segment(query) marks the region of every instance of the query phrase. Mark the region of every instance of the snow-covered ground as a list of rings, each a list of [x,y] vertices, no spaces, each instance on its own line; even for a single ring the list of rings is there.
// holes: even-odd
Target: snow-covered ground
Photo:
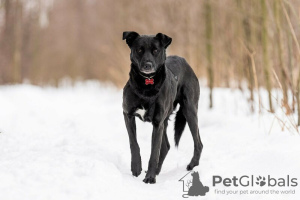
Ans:
[[[128,138],[123,119],[121,103],[122,99],[122,91],[109,86],[104,86],[96,82],[77,83],[74,87],[65,86],[58,89],[51,87],[39,87],[28,85],[0,86],[0,200],[82,200],[93,199],[97,200],[116,199],[147,199],[151,200],[182,199],[182,182],[177,181],[187,173],[185,169],[192,156],[193,150],[193,141],[187,126],[178,149],[174,147],[173,134],[173,122],[169,122],[168,134],[171,145],[171,149],[164,163],[161,173],[157,178],[157,184],[151,185],[142,182],[149,159],[152,127],[150,123],[142,123],[137,118],[137,129],[138,141],[140,145],[143,165],[143,173],[137,178],[132,176],[130,169],[130,151]],[[296,200],[300,199],[300,138],[296,130],[284,128],[274,116],[268,113],[262,114],[251,114],[247,100],[247,95],[238,90],[222,89],[214,89],[215,106],[213,110],[208,109],[208,92],[207,88],[202,88],[199,106],[199,126],[204,148],[199,166],[193,169],[199,172],[202,183],[211,188],[205,197],[189,197],[193,199],[256,199]],[[226,178],[239,177],[243,175],[265,176],[269,175],[275,178],[284,178],[288,175],[298,179],[298,187],[258,187],[238,187],[212,186],[212,178],[215,174]],[[295,190],[295,194],[275,195],[269,194],[263,195],[253,194],[237,195],[216,194],[214,189],[223,190],[259,190],[276,189]],[[279,112],[278,117],[285,117]],[[263,95],[263,102],[267,100]]]

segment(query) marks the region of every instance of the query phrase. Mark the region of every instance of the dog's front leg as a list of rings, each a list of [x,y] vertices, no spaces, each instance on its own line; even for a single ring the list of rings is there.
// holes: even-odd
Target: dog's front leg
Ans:
[[[142,170],[141,163],[140,149],[138,143],[137,144],[136,132],[136,128],[135,117],[131,115],[129,115],[124,112],[123,113],[124,117],[126,126],[128,132],[130,144],[131,154],[131,169],[133,176],[139,176]]]
[[[164,126],[163,120],[159,123],[153,123],[152,143],[151,148],[151,154],[148,166],[148,170],[145,178],[143,181],[146,183],[155,183],[156,181],[155,176],[156,178],[156,170],[158,165],[160,149],[161,149],[162,138],[163,134]]]

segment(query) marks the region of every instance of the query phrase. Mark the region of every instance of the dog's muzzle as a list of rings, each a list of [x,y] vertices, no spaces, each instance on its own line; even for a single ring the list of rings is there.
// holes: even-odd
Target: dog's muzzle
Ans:
[[[150,62],[146,62],[142,67],[141,72],[147,74],[154,73],[155,71],[152,63]]]

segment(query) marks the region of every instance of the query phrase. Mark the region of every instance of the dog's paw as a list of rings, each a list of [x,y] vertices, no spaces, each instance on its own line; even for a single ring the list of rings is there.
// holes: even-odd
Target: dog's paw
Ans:
[[[199,163],[191,162],[189,165],[188,164],[186,169],[189,171],[191,171],[194,167],[199,165]]]
[[[131,169],[132,173],[132,175],[137,177],[141,174],[142,168],[140,167],[135,167]]]
[[[152,184],[156,183],[156,178],[151,176],[147,177],[144,177],[146,178],[142,181],[144,182],[148,184],[148,183]]]
[[[190,171],[195,167],[193,166],[189,164],[189,166],[188,164],[186,169],[189,171]]]
[[[133,171],[132,169],[132,175],[136,177],[138,177],[141,173],[142,170]]]
[[[137,164],[136,163],[132,163],[131,166],[132,175],[137,177],[141,174],[142,168],[141,167],[141,163]]]

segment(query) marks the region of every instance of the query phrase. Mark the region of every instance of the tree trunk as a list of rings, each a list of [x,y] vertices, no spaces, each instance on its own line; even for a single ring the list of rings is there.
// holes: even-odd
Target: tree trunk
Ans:
[[[252,47],[251,49],[252,42],[252,38],[251,25],[250,14],[252,6],[252,2],[246,2],[247,10],[244,10],[241,6],[241,14],[245,13],[243,20],[243,25],[245,41],[246,46],[252,53]],[[247,69],[247,73],[248,87],[250,91],[250,104],[251,112],[254,112],[254,96],[253,92],[254,88],[254,76],[252,66],[251,56],[248,52],[244,57],[246,64]]]
[[[295,105],[296,107],[295,85],[294,87],[294,83],[293,68],[294,63],[293,62],[293,60],[292,39],[291,34],[289,29],[287,27],[286,32],[287,41],[288,51],[288,69],[289,73],[288,75],[290,82],[290,87],[293,95],[292,102],[292,112],[295,112],[296,110]],[[288,7],[286,9],[288,14],[289,12],[290,14],[290,8]]]
[[[290,108],[288,104],[288,92],[287,75],[283,62],[282,40],[281,35],[281,27],[280,18],[281,14],[278,3],[279,3],[278,0],[275,0],[274,3],[274,13],[276,24],[277,39],[278,49],[277,47],[278,53],[279,65],[281,73],[281,81],[283,96],[283,105],[286,109],[286,113],[289,114],[290,114]]]
[[[213,70],[213,60],[212,56],[213,52],[212,43],[212,36],[213,32],[212,21],[212,13],[211,4],[210,0],[206,0],[208,1],[205,1],[205,18],[206,32],[205,37],[206,35],[206,45],[207,63],[208,61],[207,67],[208,79],[208,83],[210,90],[210,94],[209,99],[210,97],[210,103],[209,107],[212,108],[213,106],[213,81],[214,83],[213,75],[214,77]]]
[[[268,92],[269,100],[269,110],[270,112],[274,112],[272,102],[272,95],[271,91],[272,87],[271,82],[271,77],[268,52],[268,38],[267,19],[267,14],[268,16],[266,2],[265,0],[261,0],[262,16],[262,40],[263,58],[263,65],[265,80],[266,84],[266,88]]]
[[[15,83],[20,83],[21,81],[21,57],[22,37],[22,2],[21,4],[20,0],[16,0],[15,5],[15,11],[14,30],[14,44],[13,53],[12,72],[12,81]]]

